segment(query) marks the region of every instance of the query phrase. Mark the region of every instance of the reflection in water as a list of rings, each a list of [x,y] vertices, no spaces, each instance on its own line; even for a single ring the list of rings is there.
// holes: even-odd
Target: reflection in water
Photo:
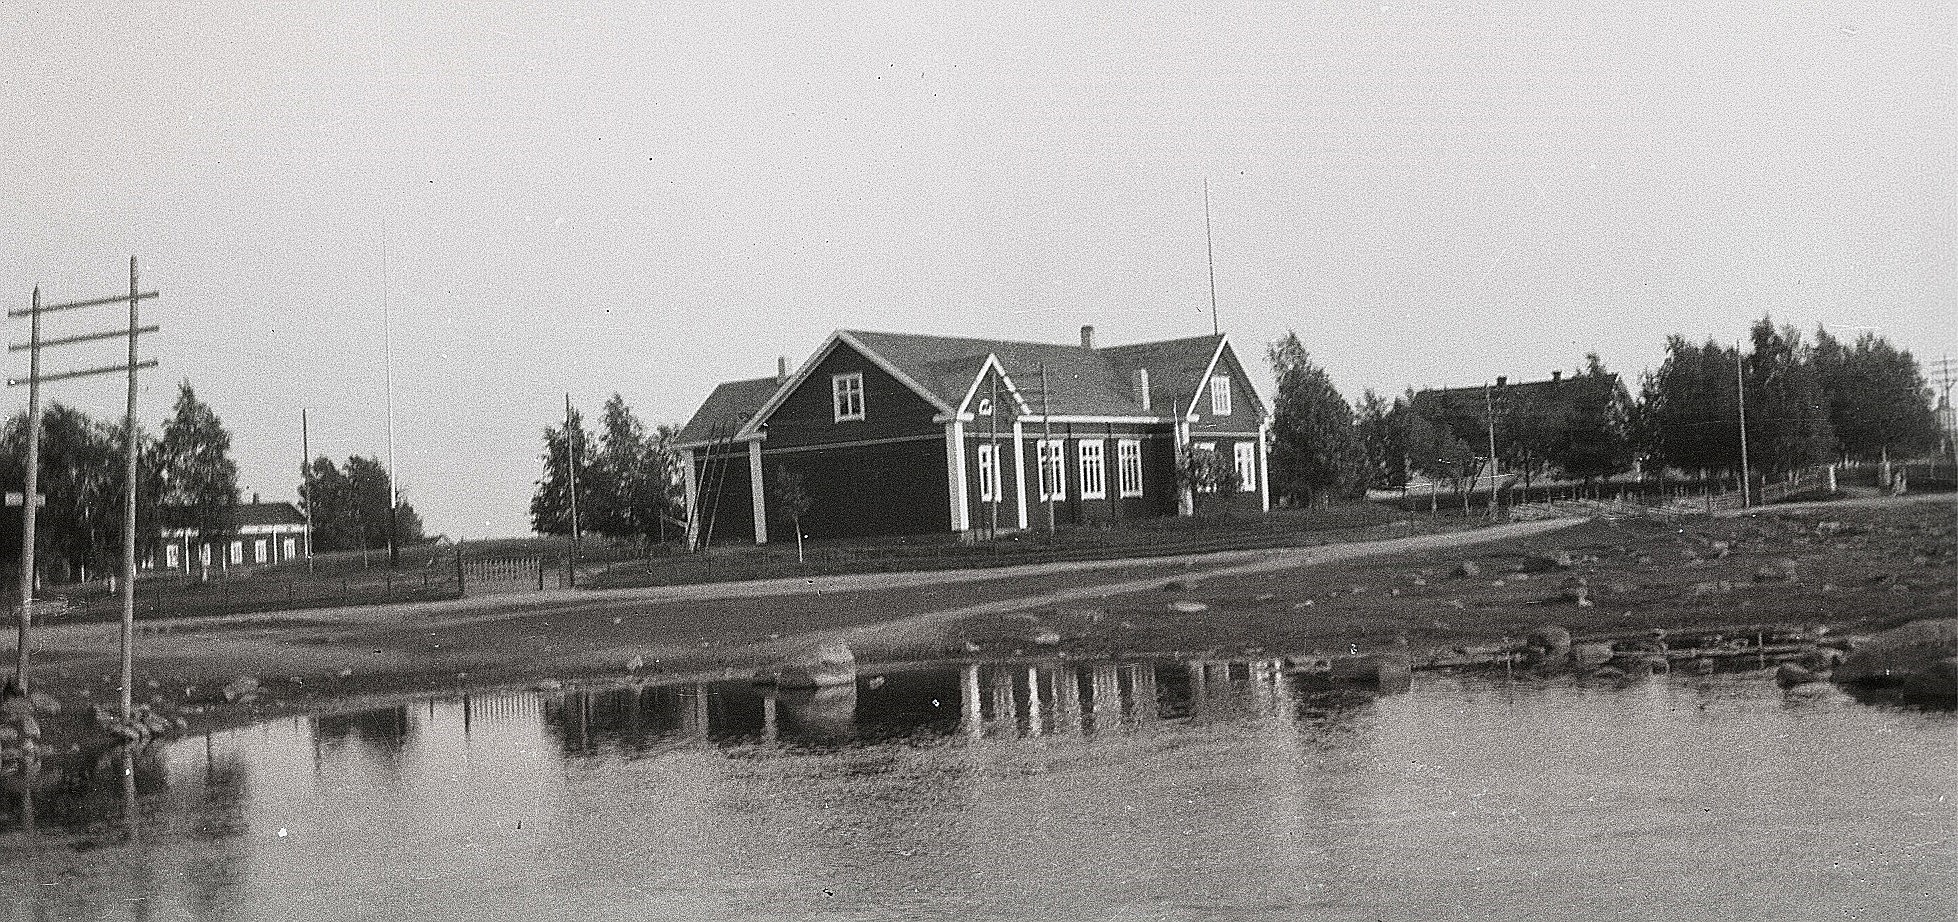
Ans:
[[[793,692],[726,682],[552,694],[492,694],[269,724],[0,782],[0,918],[233,918],[840,917],[1452,918],[1613,915],[1593,893],[1661,893],[1630,915],[1776,918],[1847,912],[1874,918],[1941,917],[1953,880],[1952,716],[1862,707],[1838,696],[1788,702],[1769,683],[1724,677],[1599,686],[1426,677],[1419,685],[1362,688],[1286,673],[1278,661],[967,664],[887,673],[882,684]],[[1857,763],[1855,779],[1797,766]],[[1884,740],[1885,759],[1868,759],[1867,740]]]

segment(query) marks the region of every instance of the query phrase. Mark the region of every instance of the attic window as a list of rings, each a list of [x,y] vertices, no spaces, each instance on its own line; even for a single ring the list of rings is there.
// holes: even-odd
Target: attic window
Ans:
[[[1225,374],[1212,377],[1210,386],[1211,410],[1213,415],[1228,416],[1233,412],[1232,407],[1231,378]]]
[[[865,419],[865,412],[862,373],[853,373],[832,375],[834,420],[838,422],[860,420]]]

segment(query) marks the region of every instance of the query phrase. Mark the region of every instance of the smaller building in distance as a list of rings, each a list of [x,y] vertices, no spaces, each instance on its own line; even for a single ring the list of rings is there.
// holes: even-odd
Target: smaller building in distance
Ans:
[[[1206,509],[1268,510],[1268,410],[1225,335],[1106,347],[1096,346],[1093,327],[1083,327],[1079,345],[838,330],[792,375],[782,360],[775,376],[724,383],[714,390],[680,433],[692,543],[769,542],[771,531],[798,527],[806,538],[942,533],[979,534],[1061,525],[1093,525],[1191,513],[1193,499],[1177,479],[1177,462],[1186,452],[1209,451],[1233,464],[1238,485],[1226,496],[1205,496]]]
[[[1491,385],[1423,389],[1412,394],[1411,409],[1465,443],[1478,457],[1486,455],[1493,412],[1495,449],[1505,474],[1528,481],[1537,476],[1554,473],[1574,479],[1586,479],[1626,470],[1632,461],[1627,434],[1633,403],[1618,375],[1598,369],[1570,376],[1555,370],[1548,379],[1516,382],[1498,376]]]
[[[302,559],[306,551],[306,520],[304,514],[291,502],[261,502],[255,494],[250,502],[236,506],[232,533],[207,540],[194,528],[165,528],[161,530],[156,553],[145,563],[145,569],[161,569],[188,572],[201,569],[224,569],[256,566]]]

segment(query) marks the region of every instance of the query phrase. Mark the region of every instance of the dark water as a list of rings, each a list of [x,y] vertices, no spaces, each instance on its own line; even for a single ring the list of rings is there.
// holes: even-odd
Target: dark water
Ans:
[[[1419,676],[1407,692],[1383,695],[1332,691],[1279,675],[1266,664],[1149,664],[952,667],[889,675],[880,687],[774,698],[742,683],[583,694],[474,697],[278,723],[183,742],[84,774],[65,775],[31,796],[12,786],[0,800],[0,919],[1456,919],[1953,919],[1958,897],[1953,716],[1859,704],[1835,695],[1789,698],[1759,676],[1657,679],[1627,685]]]

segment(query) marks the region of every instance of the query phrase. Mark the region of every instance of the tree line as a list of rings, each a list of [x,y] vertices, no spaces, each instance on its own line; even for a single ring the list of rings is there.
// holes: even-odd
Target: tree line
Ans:
[[[564,424],[546,427],[543,434],[542,472],[530,504],[531,528],[540,535],[571,535],[574,481],[579,535],[595,534],[613,542],[655,544],[679,535],[683,526],[675,524],[685,515],[683,477],[675,427],[663,424],[648,428],[633,412],[620,394],[614,393],[603,406],[597,436],[586,430],[582,413],[571,409]]]
[[[82,410],[56,402],[42,410],[38,488],[45,500],[36,519],[37,569],[70,579],[116,570],[122,554],[128,435],[122,420],[99,421]],[[195,529],[205,543],[227,541],[237,530],[237,510],[242,502],[230,433],[216,413],[185,380],[160,433],[154,436],[137,427],[138,558],[152,553],[164,530]],[[333,550],[386,545],[387,471],[376,459],[354,456],[339,470],[323,457],[311,464],[312,488],[301,487],[301,508],[311,506],[317,525],[315,549]],[[0,481],[17,491],[24,482],[28,414],[16,413],[0,432]],[[19,512],[0,516],[0,542],[17,560],[22,538]],[[411,505],[402,504],[400,536],[405,544],[421,539],[421,524]]]
[[[1350,405],[1292,332],[1269,345],[1266,354],[1277,382],[1273,421],[1273,491],[1289,503],[1307,505],[1376,489],[1403,488],[1415,474],[1463,491],[1485,468],[1490,420],[1494,416],[1495,455],[1505,471],[1530,480],[1553,475],[1589,483],[1633,470],[1686,472],[1698,476],[1736,477],[1742,468],[1740,418],[1745,406],[1748,469],[1772,477],[1831,460],[1875,460],[1936,450],[1940,437],[1930,389],[1914,356],[1870,331],[1847,343],[1818,328],[1812,340],[1766,316],[1752,325],[1747,344],[1695,343],[1678,334],[1668,338],[1660,368],[1642,375],[1636,396],[1592,353],[1581,368],[1556,380],[1489,389],[1410,390],[1392,400],[1370,390]]]

